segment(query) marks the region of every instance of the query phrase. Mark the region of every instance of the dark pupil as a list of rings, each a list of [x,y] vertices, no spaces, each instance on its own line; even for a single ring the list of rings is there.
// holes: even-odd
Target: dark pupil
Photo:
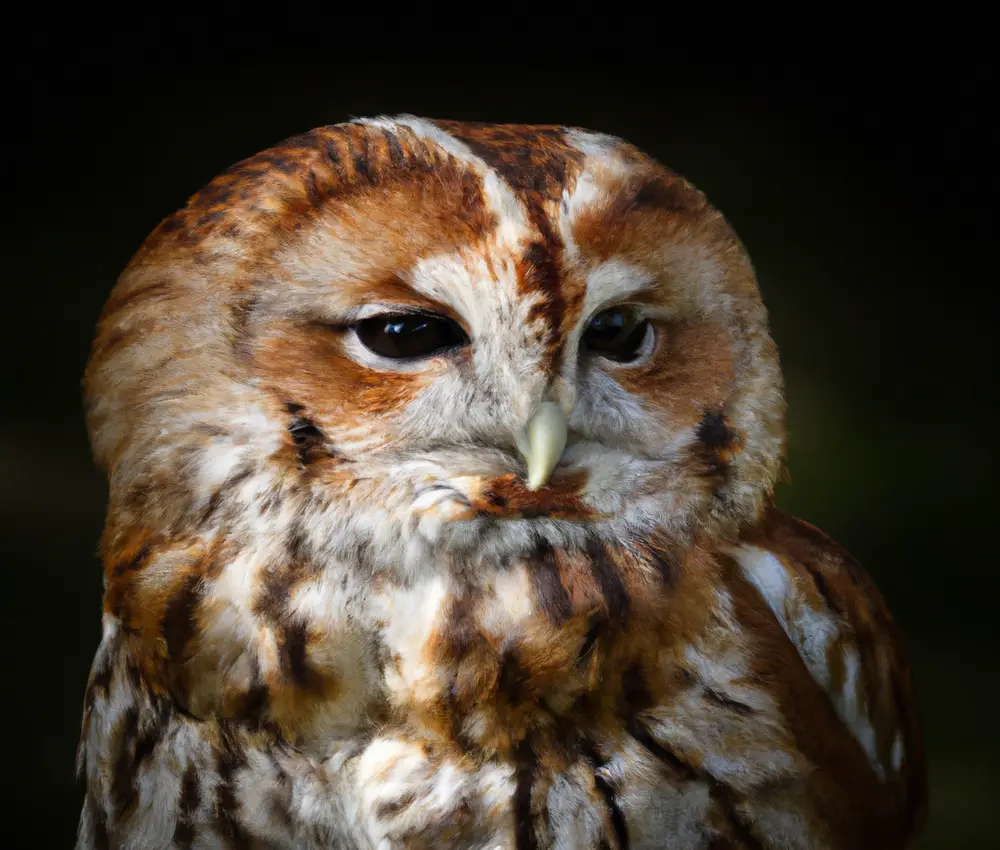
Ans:
[[[457,324],[446,318],[419,314],[380,315],[360,322],[357,327],[358,338],[370,350],[381,356],[398,359],[425,357],[442,350],[464,344],[469,341]]]
[[[602,312],[593,318],[584,333],[583,344],[587,350],[618,362],[627,362],[636,358],[645,339],[649,323],[647,319],[640,320],[630,311],[619,309],[613,309]]]

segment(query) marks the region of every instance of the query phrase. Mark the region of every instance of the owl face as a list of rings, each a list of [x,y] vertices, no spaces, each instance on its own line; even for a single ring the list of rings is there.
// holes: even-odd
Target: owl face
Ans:
[[[545,539],[565,545],[595,532],[619,539],[656,530],[681,536],[708,525],[715,531],[756,515],[773,486],[781,457],[783,403],[777,357],[749,261],[727,224],[695,189],[621,140],[573,129],[436,122],[405,116],[322,128],[279,145],[225,172],[155,231],[123,275],[102,318],[86,380],[91,435],[97,457],[111,472],[112,515],[168,535],[193,525],[297,529],[314,543],[417,568],[431,549],[506,555]]]

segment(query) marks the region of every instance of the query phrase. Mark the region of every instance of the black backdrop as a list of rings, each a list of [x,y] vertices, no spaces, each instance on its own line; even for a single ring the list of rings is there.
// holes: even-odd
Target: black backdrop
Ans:
[[[101,578],[95,551],[103,515],[104,483],[92,468],[81,411],[79,382],[97,315],[114,279],[151,229],[219,170],[286,136],[354,116],[404,112],[444,118],[571,124],[624,136],[691,179],[729,217],[754,259],[789,383],[792,485],[782,488],[780,502],[837,537],[869,568],[887,598],[908,640],[922,697],[931,767],[932,816],[924,848],[983,846],[1000,771],[996,714],[988,698],[998,645],[992,591],[995,464],[993,262],[996,132],[989,127],[996,93],[994,67],[969,49],[959,61],[920,54],[779,63],[637,65],[620,57],[599,68],[484,66],[466,63],[332,66],[206,64],[125,38],[113,52],[89,44],[49,53],[37,37],[35,59],[6,69],[9,125],[2,159],[5,219],[3,337],[7,346],[0,426],[0,493],[4,531],[5,700],[14,707],[15,756],[8,764],[10,823],[32,814],[37,846],[70,846],[80,802],[72,767],[83,687],[99,634]]]

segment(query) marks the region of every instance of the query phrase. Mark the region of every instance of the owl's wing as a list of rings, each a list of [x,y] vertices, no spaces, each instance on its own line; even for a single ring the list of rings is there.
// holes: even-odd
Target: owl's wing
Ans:
[[[757,526],[743,535],[740,547],[731,551],[744,577],[756,588],[792,642],[812,676],[828,695],[840,719],[861,745],[876,776],[889,789],[911,834],[922,824],[926,807],[926,771],[915,692],[903,644],[883,599],[871,578],[850,554],[816,527],[772,507]]]

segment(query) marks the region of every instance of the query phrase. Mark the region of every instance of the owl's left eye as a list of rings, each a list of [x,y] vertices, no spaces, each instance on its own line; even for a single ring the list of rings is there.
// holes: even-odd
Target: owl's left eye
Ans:
[[[625,307],[617,307],[603,311],[592,318],[584,332],[581,343],[585,350],[619,363],[627,363],[637,360],[643,353],[652,330],[650,321],[640,316],[634,311]]]
[[[445,350],[467,344],[469,340],[465,333],[454,321],[440,315],[415,314],[384,314],[360,321],[355,327],[357,337],[364,346],[376,354],[390,359],[406,359],[427,357]]]

